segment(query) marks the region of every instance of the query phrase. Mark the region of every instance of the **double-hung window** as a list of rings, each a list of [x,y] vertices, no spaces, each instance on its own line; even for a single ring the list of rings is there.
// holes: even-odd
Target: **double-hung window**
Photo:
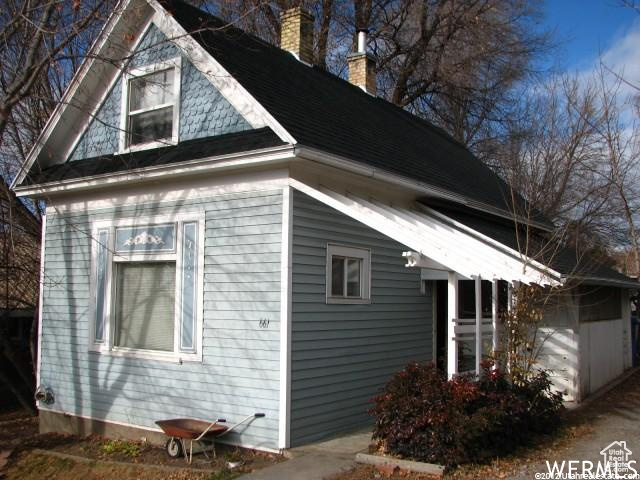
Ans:
[[[95,225],[93,233],[93,274],[92,283],[94,295],[90,346],[93,350],[115,354],[171,360],[197,360],[201,358],[203,252],[203,220],[197,215],[186,215],[178,218],[158,217],[141,222],[125,220],[112,223],[102,222]]]
[[[327,303],[370,303],[370,260],[371,254],[369,249],[338,245],[327,244],[327,270],[326,274],[327,282],[326,288],[327,294]]]
[[[177,143],[179,127],[180,73],[180,58],[130,71],[124,78],[124,90],[123,88],[121,150],[125,151]]]

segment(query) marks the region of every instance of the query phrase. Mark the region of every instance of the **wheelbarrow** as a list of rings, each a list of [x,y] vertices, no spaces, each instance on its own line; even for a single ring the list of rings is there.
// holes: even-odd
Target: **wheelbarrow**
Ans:
[[[157,424],[169,438],[165,445],[166,452],[169,457],[174,458],[184,455],[186,461],[190,464],[192,463],[193,447],[194,442],[202,446],[202,451],[208,460],[209,457],[207,453],[205,444],[210,443],[213,456],[216,459],[215,444],[215,440],[231,432],[251,419],[264,417],[265,413],[255,413],[230,426],[224,425],[227,422],[222,417],[212,422],[202,420],[183,418],[155,421],[156,425]],[[189,440],[189,447],[187,455],[186,441]]]

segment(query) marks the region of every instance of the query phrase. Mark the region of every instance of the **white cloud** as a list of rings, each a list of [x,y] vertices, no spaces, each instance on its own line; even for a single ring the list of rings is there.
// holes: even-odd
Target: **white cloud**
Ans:
[[[565,65],[566,70],[557,67],[541,84],[527,85],[529,94],[545,96],[563,74],[567,74],[571,80],[576,79],[583,88],[589,86],[598,88],[600,68],[604,66],[604,76],[605,88],[611,92],[615,90],[619,104],[621,128],[626,132],[626,137],[630,139],[640,125],[640,116],[638,112],[640,108],[640,15],[636,15],[633,21],[613,35],[601,50],[593,52],[573,65]]]
[[[622,76],[626,82],[632,85],[622,85],[620,93],[624,95],[629,94],[633,95],[639,93],[640,87],[640,17],[638,17],[625,32],[615,38],[609,47],[603,51],[601,57],[605,66],[614,73]]]
[[[592,83],[597,77],[602,64],[605,68],[605,82],[610,89],[617,88],[617,92],[620,103],[621,118],[625,129],[631,129],[634,123],[638,120],[636,111],[633,107],[635,99],[640,95],[640,15],[628,27],[622,30],[612,38],[608,45],[600,52],[595,52],[590,60],[581,62],[583,66],[577,73],[578,79],[584,85]]]

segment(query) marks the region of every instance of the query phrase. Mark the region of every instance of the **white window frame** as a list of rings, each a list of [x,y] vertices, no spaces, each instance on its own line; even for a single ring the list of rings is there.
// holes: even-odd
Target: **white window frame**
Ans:
[[[119,153],[125,153],[177,144],[179,140],[179,129],[181,85],[181,57],[177,57],[169,60],[129,70],[123,75],[122,82],[121,109],[119,149]],[[130,81],[133,79],[172,68],[174,72],[174,99],[173,103],[167,103],[146,109],[138,110],[134,113],[142,113],[146,111],[150,111],[173,106],[172,130],[172,134],[171,138],[161,139],[151,141],[135,145],[129,145],[129,118],[130,114],[129,109]]]
[[[91,287],[91,305],[89,321],[89,351],[114,356],[149,359],[180,363],[184,361],[193,362],[202,362],[203,319],[204,303],[204,258],[205,222],[203,213],[186,213],[181,214],[97,221],[92,224]],[[172,352],[126,348],[114,346],[115,332],[115,265],[130,262],[153,262],[156,261],[176,261],[176,284],[174,326],[174,348]],[[198,239],[196,292],[196,322],[194,334],[195,340],[195,348],[193,352],[180,351],[181,332],[180,315],[182,308],[182,246],[183,224],[194,222],[198,224]],[[140,227],[162,225],[172,223],[176,225],[174,252],[145,252],[121,253],[115,251],[115,232],[118,227]],[[95,342],[95,329],[97,289],[98,232],[106,229],[110,233],[107,248],[107,257],[106,280],[103,314],[104,342]]]
[[[328,243],[326,250],[326,304],[366,304],[371,303],[371,250],[367,248],[352,246]],[[337,256],[357,259],[361,260],[360,297],[333,296],[331,294],[332,266],[332,260],[333,256]]]

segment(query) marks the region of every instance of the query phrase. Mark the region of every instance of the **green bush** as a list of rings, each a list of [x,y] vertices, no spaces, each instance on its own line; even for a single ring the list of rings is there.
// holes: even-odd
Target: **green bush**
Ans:
[[[390,380],[381,394],[373,399],[374,405],[370,413],[375,416],[374,438],[379,439],[387,452],[406,458],[451,466],[463,463],[484,461],[511,451],[528,440],[532,433],[548,433],[559,424],[559,418],[563,408],[561,395],[551,392],[551,384],[545,371],[541,372],[519,385],[513,385],[501,371],[491,369],[491,364],[485,364],[479,380],[473,375],[463,375],[448,381],[435,366],[410,363]]]
[[[115,455],[119,454],[129,458],[134,458],[140,456],[143,451],[143,447],[139,444],[122,440],[109,440],[105,441],[101,447],[102,452],[109,455]]]

